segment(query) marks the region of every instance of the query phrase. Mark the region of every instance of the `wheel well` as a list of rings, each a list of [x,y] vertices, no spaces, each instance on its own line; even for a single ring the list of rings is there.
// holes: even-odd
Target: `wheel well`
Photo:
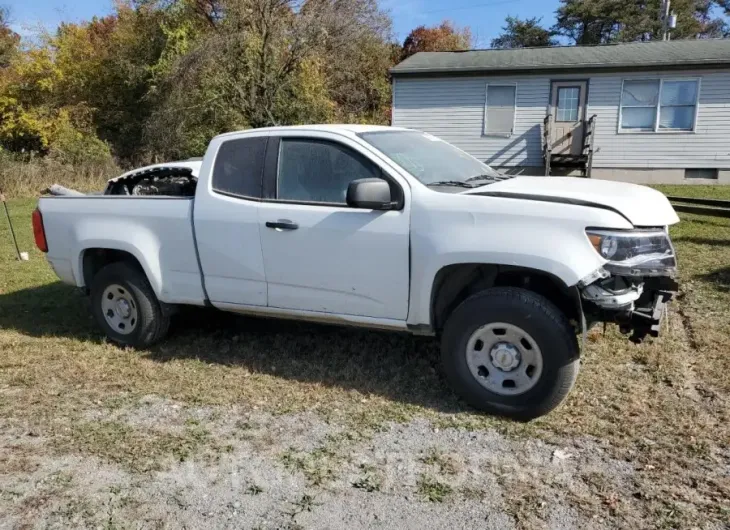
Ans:
[[[131,253],[124,251],[115,249],[95,248],[91,248],[84,251],[82,262],[82,270],[85,288],[88,291],[95,276],[102,268],[110,264],[118,262],[124,262],[136,267],[141,271],[145,272],[137,259]]]
[[[457,264],[444,267],[438,273],[434,281],[431,304],[431,321],[435,331],[440,332],[449,315],[459,304],[474,294],[492,287],[519,287],[540,294],[556,305],[569,319],[579,321],[579,303],[575,290],[568,287],[557,277],[549,273],[534,269],[512,266],[484,264]]]

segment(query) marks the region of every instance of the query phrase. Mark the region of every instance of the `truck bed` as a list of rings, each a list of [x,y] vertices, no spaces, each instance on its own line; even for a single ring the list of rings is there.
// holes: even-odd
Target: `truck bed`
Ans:
[[[162,302],[200,305],[204,303],[201,274],[195,245],[192,222],[194,199],[189,197],[131,196],[117,195],[88,195],[82,196],[41,197],[39,203],[49,247],[48,259],[54,270],[64,282],[81,287],[88,287],[82,273],[85,253],[96,248],[114,248],[132,254],[141,265],[158,297]]]

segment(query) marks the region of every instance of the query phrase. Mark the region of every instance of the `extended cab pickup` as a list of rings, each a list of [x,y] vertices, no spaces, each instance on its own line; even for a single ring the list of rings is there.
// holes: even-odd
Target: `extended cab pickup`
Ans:
[[[507,177],[437,137],[413,130],[355,125],[280,127],[224,134],[212,140],[203,160],[148,168],[111,180],[104,195],[42,197],[33,218],[36,240],[58,277],[89,292],[94,318],[113,342],[143,348],[165,337],[170,317],[179,305],[211,306],[226,311],[397,330],[440,337],[445,374],[453,387],[471,406],[525,420],[547,413],[565,398],[578,375],[580,335],[597,322],[615,322],[636,341],[658,333],[665,305],[676,291],[676,259],[667,228],[680,220],[665,197],[654,189],[630,184],[577,178]]]

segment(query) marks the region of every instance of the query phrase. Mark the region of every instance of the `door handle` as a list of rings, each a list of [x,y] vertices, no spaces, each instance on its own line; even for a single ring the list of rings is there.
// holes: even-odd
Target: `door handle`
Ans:
[[[289,220],[282,219],[284,220],[272,221],[266,222],[266,227],[278,230],[278,231],[287,230],[295,230],[299,228],[298,224],[297,224]]]

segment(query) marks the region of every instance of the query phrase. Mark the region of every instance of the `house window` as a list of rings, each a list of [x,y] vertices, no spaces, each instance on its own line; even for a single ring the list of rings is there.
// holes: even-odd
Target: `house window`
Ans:
[[[661,94],[659,125],[659,129],[672,130],[693,130],[695,121],[698,87],[698,83],[695,79],[691,81],[663,81],[662,85]]]
[[[718,179],[719,172],[717,168],[689,168],[685,170],[685,179]]]
[[[620,130],[630,132],[654,132],[693,131],[695,126],[699,85],[699,80],[672,80],[655,79],[651,80],[624,80],[621,98],[621,109]]]
[[[489,84],[487,88],[485,123],[485,134],[490,135],[510,136],[514,129],[516,100],[516,85],[493,85]]]
[[[580,101],[580,87],[558,87],[556,121],[561,122],[574,122],[578,121]]]

